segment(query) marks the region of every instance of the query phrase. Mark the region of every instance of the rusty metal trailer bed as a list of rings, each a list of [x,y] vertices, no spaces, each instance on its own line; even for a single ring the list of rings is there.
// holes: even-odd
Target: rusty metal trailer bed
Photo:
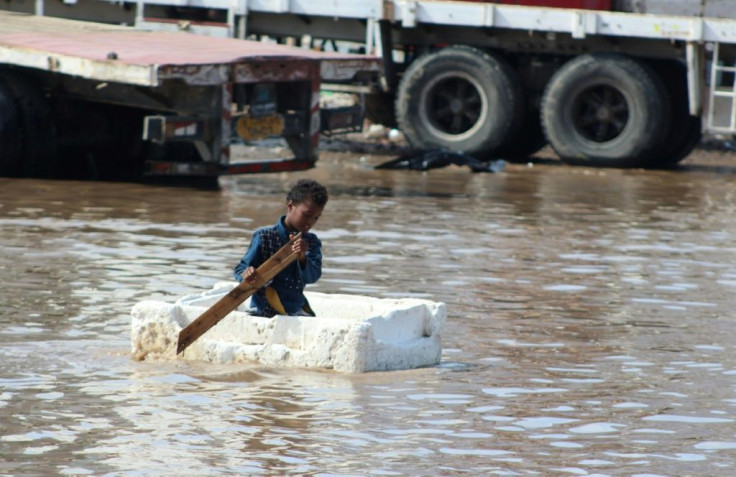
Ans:
[[[319,99],[321,82],[371,82],[379,72],[381,60],[371,57],[314,51],[270,43],[197,36],[180,33],[151,32],[125,27],[0,11],[0,102],[6,106],[9,125],[0,131],[0,140],[18,132],[24,143],[7,149],[0,158],[0,173],[7,175],[48,175],[75,162],[75,157],[92,158],[100,170],[148,174],[211,175],[308,168],[316,162],[321,121]],[[275,135],[283,137],[294,157],[282,157],[237,164],[231,161],[231,148]],[[355,126],[360,107],[341,111],[345,118],[330,118],[331,127]],[[35,141],[43,141],[55,147],[34,147]]]

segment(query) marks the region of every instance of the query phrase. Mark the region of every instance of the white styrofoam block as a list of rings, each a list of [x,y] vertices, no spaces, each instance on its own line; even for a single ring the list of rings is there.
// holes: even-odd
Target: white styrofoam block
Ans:
[[[248,301],[240,306],[188,347],[180,358],[223,363],[255,361],[267,366],[317,367],[352,373],[380,370],[396,370],[436,365],[441,359],[441,335],[446,319],[446,308],[444,303],[418,299],[382,299],[364,296],[305,292],[316,317],[284,316],[265,318],[248,315]],[[204,293],[183,297],[174,304],[144,300],[132,308],[131,339],[133,357],[140,360],[153,356],[166,359],[176,359],[175,350],[179,332],[235,286],[234,282],[225,282]]]

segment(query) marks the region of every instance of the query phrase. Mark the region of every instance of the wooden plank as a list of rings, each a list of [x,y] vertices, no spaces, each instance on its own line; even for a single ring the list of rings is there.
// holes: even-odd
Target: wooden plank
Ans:
[[[298,257],[298,253],[294,253],[291,249],[294,242],[300,239],[302,233],[298,233],[286,244],[262,264],[257,270],[257,277],[256,281],[249,283],[244,280],[187,326],[179,334],[177,348],[177,355],[182,352],[197,339],[214,326],[249,297],[267,284]]]

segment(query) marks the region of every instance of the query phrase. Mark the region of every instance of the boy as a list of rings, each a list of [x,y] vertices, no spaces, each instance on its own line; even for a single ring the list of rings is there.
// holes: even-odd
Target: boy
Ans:
[[[288,315],[314,315],[303,293],[306,284],[315,282],[321,277],[321,243],[315,234],[309,232],[320,217],[328,198],[327,189],[314,180],[300,179],[289,191],[286,199],[287,211],[274,226],[258,228],[255,232],[247,251],[234,270],[235,280],[250,282],[256,281],[256,268],[287,243],[292,235],[301,232],[303,236],[292,245],[292,250],[299,254],[298,259],[275,277],[269,285],[257,291],[251,298],[251,313],[259,316],[272,317],[277,314]]]

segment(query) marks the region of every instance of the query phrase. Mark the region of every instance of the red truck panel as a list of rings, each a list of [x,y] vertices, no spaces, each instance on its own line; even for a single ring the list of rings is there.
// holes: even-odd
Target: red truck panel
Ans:
[[[463,0],[468,1],[487,3],[491,3],[508,4],[530,6],[550,7],[561,8],[581,9],[596,10],[611,10],[612,4],[612,0],[526,0]]]

